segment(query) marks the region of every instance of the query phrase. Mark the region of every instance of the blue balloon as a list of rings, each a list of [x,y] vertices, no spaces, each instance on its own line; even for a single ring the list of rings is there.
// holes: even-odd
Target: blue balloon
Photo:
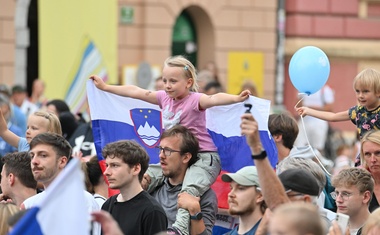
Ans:
[[[324,86],[328,79],[330,72],[330,64],[328,58],[324,52],[320,49],[314,46],[306,46],[296,51],[296,52],[292,57],[290,61],[289,68],[289,75],[292,83],[295,88],[301,93],[305,93],[309,95],[313,94],[319,90]]]

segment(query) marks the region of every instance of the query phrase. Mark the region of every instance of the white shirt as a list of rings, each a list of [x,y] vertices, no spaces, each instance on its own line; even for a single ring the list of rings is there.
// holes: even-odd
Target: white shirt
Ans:
[[[86,206],[90,214],[93,211],[97,211],[101,209],[98,204],[95,200],[92,194],[91,194],[86,191],[84,191],[84,193],[86,201]],[[26,209],[39,205],[40,201],[44,198],[45,193],[44,191],[42,192],[37,194],[25,200],[23,203]],[[101,228],[99,223],[93,223],[92,234],[93,235],[100,235],[101,233]]]
[[[24,99],[24,100],[20,108],[21,110],[25,115],[27,117],[31,114],[32,114],[37,111],[39,110],[38,106],[32,103],[27,99]]]
[[[305,96],[303,100],[302,101],[302,105],[306,107],[317,107],[321,108],[326,104],[330,104],[334,103],[334,91],[328,86],[326,85],[323,87],[315,93],[309,96]],[[309,116],[305,116],[304,119],[305,122],[324,122],[326,121]]]

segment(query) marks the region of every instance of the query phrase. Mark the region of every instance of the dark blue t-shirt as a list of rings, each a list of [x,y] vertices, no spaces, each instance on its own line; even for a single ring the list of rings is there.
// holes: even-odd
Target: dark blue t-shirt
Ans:
[[[257,229],[261,221],[261,218],[249,231],[241,235],[255,235]],[[225,235],[239,235],[238,231],[238,227],[237,225],[234,229],[229,232],[224,234]]]

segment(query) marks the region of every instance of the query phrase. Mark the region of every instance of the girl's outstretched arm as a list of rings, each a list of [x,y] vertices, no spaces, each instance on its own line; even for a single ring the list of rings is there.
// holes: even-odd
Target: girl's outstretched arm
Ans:
[[[118,95],[142,100],[153,104],[157,104],[156,91],[151,91],[132,85],[109,85],[104,82],[99,76],[95,75],[91,75],[90,78],[98,89]]]
[[[18,143],[20,139],[20,137],[15,134],[8,129],[7,123],[5,119],[1,110],[0,108],[0,135],[7,143],[16,148],[18,148]]]
[[[297,113],[301,116],[303,117],[307,115],[317,118],[322,120],[335,122],[344,121],[350,120],[349,113],[348,115],[348,111],[349,110],[336,113],[332,112],[322,111],[317,110],[306,107],[298,107],[300,108],[296,108]]]
[[[202,109],[206,109],[215,106],[222,105],[226,105],[235,103],[242,102],[249,98],[250,93],[251,94],[249,90],[245,90],[240,93],[240,95],[235,95],[224,93],[219,93],[212,95],[207,95],[203,94],[200,98],[200,108]]]

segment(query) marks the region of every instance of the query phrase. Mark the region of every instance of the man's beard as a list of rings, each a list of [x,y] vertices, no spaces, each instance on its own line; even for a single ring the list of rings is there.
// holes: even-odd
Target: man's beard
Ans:
[[[244,208],[238,211],[232,208],[231,210],[231,208],[228,210],[230,215],[234,215],[238,216],[242,215],[249,214],[255,210],[255,207],[246,207],[248,208]]]

